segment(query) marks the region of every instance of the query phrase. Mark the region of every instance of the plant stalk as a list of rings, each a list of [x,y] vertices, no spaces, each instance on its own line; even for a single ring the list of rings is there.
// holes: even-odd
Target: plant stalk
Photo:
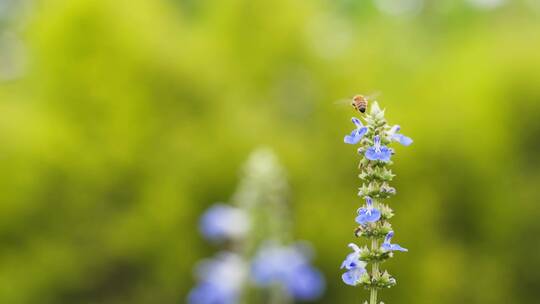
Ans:
[[[370,304],[377,304],[377,288],[371,288],[370,291]],[[372,279],[374,278],[378,278],[379,274],[379,264],[377,263],[373,263],[372,266]],[[372,239],[371,249],[373,250],[378,249],[379,245],[378,246],[378,241],[376,238]]]

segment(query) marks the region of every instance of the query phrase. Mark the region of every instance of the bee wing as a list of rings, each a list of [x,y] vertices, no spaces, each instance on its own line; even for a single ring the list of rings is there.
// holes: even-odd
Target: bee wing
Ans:
[[[335,101],[332,103],[335,105],[342,105],[351,104],[351,99],[340,99]]]
[[[378,98],[382,93],[380,91],[376,91],[374,92],[373,92],[366,96],[367,99],[370,100],[374,100]]]

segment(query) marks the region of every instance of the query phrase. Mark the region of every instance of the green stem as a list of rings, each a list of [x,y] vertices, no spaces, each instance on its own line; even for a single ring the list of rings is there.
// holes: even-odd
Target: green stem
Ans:
[[[370,291],[370,304],[377,304],[377,288],[371,288]],[[379,274],[379,264],[377,263],[373,263],[372,266],[372,279],[374,278],[378,278]],[[373,250],[378,249],[378,241],[376,238],[372,239],[371,249]]]

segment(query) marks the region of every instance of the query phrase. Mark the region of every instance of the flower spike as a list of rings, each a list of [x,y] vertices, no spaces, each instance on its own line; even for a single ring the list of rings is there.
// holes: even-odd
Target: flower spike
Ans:
[[[396,189],[389,184],[395,176],[390,168],[391,159],[395,152],[389,145],[397,142],[405,146],[412,145],[412,139],[400,133],[400,125],[389,126],[385,118],[385,110],[381,109],[375,100],[363,117],[364,125],[357,117],[352,120],[356,127],[344,140],[347,144],[358,144],[357,151],[361,157],[358,167],[361,171],[359,177],[362,181],[358,195],[365,200],[365,204],[358,208],[355,220],[359,225],[354,231],[354,236],[366,238],[372,246],[359,248],[354,242],[348,245],[354,251],[349,253],[341,264],[341,268],[345,271],[341,277],[344,283],[351,286],[362,286],[370,291],[370,304],[380,303],[377,298],[379,289],[388,288],[396,285],[396,280],[385,270],[380,270],[380,264],[394,256],[393,251],[409,251],[397,244],[392,244],[391,240],[394,235],[391,224],[389,220],[394,214],[391,208],[383,201],[396,194]],[[371,267],[366,269],[368,262]]]

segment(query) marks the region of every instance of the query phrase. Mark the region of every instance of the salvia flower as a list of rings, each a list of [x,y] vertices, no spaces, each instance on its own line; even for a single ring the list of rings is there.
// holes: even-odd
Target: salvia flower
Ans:
[[[413,142],[414,141],[410,138],[402,134],[398,133],[400,130],[400,126],[398,125],[394,125],[388,132],[389,137],[394,141],[398,142],[403,145],[406,146],[408,146],[412,144]]]
[[[373,203],[371,197],[367,196],[365,198],[366,202],[366,206],[367,207],[358,209],[358,215],[356,218],[356,222],[360,224],[360,225],[364,225],[370,222],[375,222],[379,220],[381,216],[381,211],[376,208],[373,207]]]
[[[366,263],[360,260],[360,248],[356,244],[350,243],[348,246],[354,251],[347,255],[346,259],[342,262],[341,269],[347,269],[346,273],[342,274],[342,279],[345,284],[353,286],[357,285],[361,277],[366,271],[365,267]]]
[[[354,244],[348,244],[353,250],[342,263],[341,268],[347,270],[342,275],[342,279],[345,284],[353,286],[362,286],[370,291],[369,304],[378,304],[383,302],[378,301],[378,290],[394,286],[397,280],[386,271],[380,268],[385,261],[393,257],[393,251],[408,251],[399,245],[390,242],[394,234],[390,220],[394,216],[394,212],[385,201],[396,194],[396,189],[389,184],[395,176],[390,168],[392,164],[391,158],[395,151],[389,146],[395,142],[407,146],[413,143],[412,139],[399,133],[400,129],[399,125],[388,125],[384,112],[375,101],[370,103],[370,111],[362,116],[365,126],[354,117],[353,122],[358,128],[345,138],[345,143],[352,144],[358,143],[357,153],[361,156],[358,167],[361,171],[358,176],[362,181],[358,194],[361,198],[365,199],[365,204],[357,210],[356,222],[360,225],[354,230],[354,236],[365,238],[368,246],[360,248]],[[368,263],[370,269],[366,269]]]
[[[354,117],[353,116],[352,121],[356,126],[356,130],[355,128],[350,134],[345,136],[344,138],[344,142],[348,144],[357,144],[368,131],[368,128],[362,124],[362,123],[358,118]]]
[[[247,277],[247,266],[241,257],[236,254],[228,252],[222,252],[214,259],[202,261],[196,269],[196,275],[199,280],[199,284],[192,290],[188,296],[188,304],[237,304],[241,289]]]
[[[394,235],[394,233],[395,232],[391,231],[385,236],[385,239],[381,247],[384,251],[397,251],[406,252],[409,250],[405,248],[404,248],[397,244],[391,244],[390,242]]]
[[[374,144],[366,150],[365,155],[366,158],[370,160],[374,161],[378,160],[384,162],[389,162],[392,154],[392,152],[387,146],[383,145],[381,145],[381,140],[379,135],[375,136],[373,140]]]
[[[324,278],[320,272],[310,264],[309,258],[307,253],[303,251],[301,246],[281,246],[274,244],[261,247],[256,255],[252,263],[251,270],[252,277],[256,285],[263,287],[267,287],[276,284],[283,286],[289,295],[293,298],[299,300],[312,300],[318,298],[324,290],[325,284]]]
[[[214,241],[221,241],[229,239],[240,239],[246,235],[250,227],[250,223],[248,215],[242,209],[223,204],[218,203],[208,209],[201,218],[200,223],[200,229],[203,235],[208,239]]]
[[[286,195],[288,189],[283,170],[274,154],[269,149],[260,149],[253,153],[244,169],[244,176],[232,199],[232,205],[218,203],[212,206],[204,213],[199,222],[200,230],[205,237],[212,241],[227,241],[226,245],[232,252],[221,254],[217,258],[200,263],[197,268],[198,283],[188,295],[188,304],[234,304],[251,302],[252,298],[258,299],[266,296],[274,302],[287,303],[291,300],[310,301],[320,297],[324,291],[325,281],[321,273],[310,263],[311,253],[307,244],[299,243],[289,246],[277,245],[289,241],[288,209]],[[258,287],[251,289],[246,293],[248,287]]]

